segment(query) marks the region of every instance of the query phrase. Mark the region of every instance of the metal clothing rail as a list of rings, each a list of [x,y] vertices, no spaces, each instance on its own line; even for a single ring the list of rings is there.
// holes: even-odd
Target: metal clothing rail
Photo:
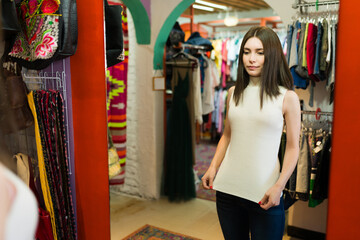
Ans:
[[[209,47],[200,45],[195,45],[187,44],[183,43],[182,45],[181,43],[181,47],[184,49],[194,49],[205,50],[209,49]]]
[[[330,5],[334,5],[339,4],[340,1],[339,0],[327,1],[318,1],[318,0],[315,2],[306,2],[302,0],[295,0],[295,3],[291,6],[295,9],[299,8],[300,7],[308,7],[319,6]]]
[[[302,114],[306,114],[313,115],[317,114],[320,115],[333,116],[333,113],[331,112],[324,112],[318,111],[320,112],[312,111],[301,111]]]
[[[333,116],[333,112],[322,112],[320,108],[316,108],[318,109],[315,111],[304,111],[304,110],[300,112],[303,114],[315,115],[315,119],[318,120],[320,120],[321,115],[328,116]]]
[[[62,96],[63,100],[64,113],[65,127],[65,136],[67,151],[69,168],[69,172],[70,176],[73,173],[71,163],[71,153],[70,140],[69,117],[69,108],[67,98],[66,75],[66,64],[64,58],[61,63],[58,67],[60,69],[55,69],[53,62],[51,65],[51,73],[49,68],[48,70],[49,72],[44,71],[40,71],[36,76],[31,76],[24,73],[22,75],[24,81],[29,89],[30,90],[34,90],[38,89],[45,90],[50,90],[50,89],[59,91]]]

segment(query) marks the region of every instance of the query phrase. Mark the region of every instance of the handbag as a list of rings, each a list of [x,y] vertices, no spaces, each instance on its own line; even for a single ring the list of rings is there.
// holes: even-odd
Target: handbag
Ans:
[[[109,128],[108,129],[108,140],[109,144],[108,155],[108,163],[109,175],[109,179],[111,179],[120,174],[121,170],[120,159],[118,155],[115,147],[113,143],[111,134]]]
[[[18,21],[20,22],[21,30],[17,35],[14,43],[9,54],[12,60],[17,62],[22,66],[26,68],[39,70],[45,68],[55,61],[73,55],[77,47],[77,15],[76,0],[23,0],[16,5],[18,14]]]
[[[108,0],[104,0],[105,10],[105,22],[106,28],[105,26],[106,44],[106,57],[107,67],[110,67],[119,63],[123,61],[125,57],[123,51],[123,37],[122,18],[122,14],[123,8],[119,5],[109,5],[107,1]]]

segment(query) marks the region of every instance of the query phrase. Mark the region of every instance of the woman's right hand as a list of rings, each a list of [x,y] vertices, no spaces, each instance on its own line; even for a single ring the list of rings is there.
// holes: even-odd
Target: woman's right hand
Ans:
[[[201,179],[202,181],[203,188],[208,190],[213,188],[213,181],[215,177],[216,173],[216,169],[213,167],[211,165]]]

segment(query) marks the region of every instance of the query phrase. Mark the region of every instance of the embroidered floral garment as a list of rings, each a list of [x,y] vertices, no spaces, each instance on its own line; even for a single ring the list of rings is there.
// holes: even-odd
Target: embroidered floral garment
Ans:
[[[17,6],[18,15],[22,30],[17,36],[11,52],[9,54],[10,56],[30,61],[34,61],[38,59],[48,59],[52,57],[58,49],[59,29],[59,20],[60,16],[59,11],[60,0],[22,0]]]

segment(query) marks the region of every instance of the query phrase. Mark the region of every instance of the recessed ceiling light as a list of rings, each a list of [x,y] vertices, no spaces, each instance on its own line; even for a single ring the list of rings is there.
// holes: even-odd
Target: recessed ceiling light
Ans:
[[[201,0],[195,0],[195,2],[200,4],[215,8],[221,9],[223,10],[227,10],[228,8],[226,6],[212,3]]]
[[[201,6],[202,5],[193,4],[193,8],[212,12],[214,11],[214,8],[211,7]]]

